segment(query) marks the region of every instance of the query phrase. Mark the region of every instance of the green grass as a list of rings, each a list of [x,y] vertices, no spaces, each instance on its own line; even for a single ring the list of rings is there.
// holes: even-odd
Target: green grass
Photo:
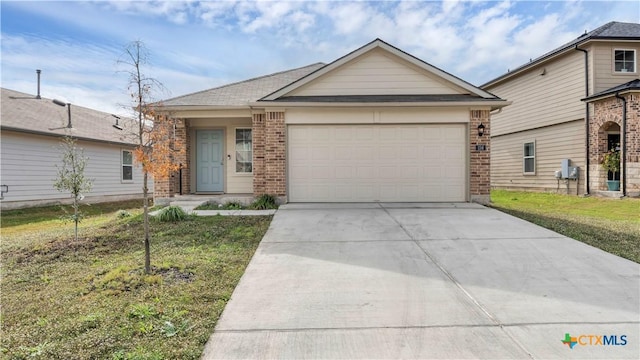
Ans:
[[[7,228],[23,225],[32,225],[36,223],[46,222],[45,223],[59,222],[61,217],[67,211],[72,213],[73,210],[70,205],[56,205],[54,206],[38,207],[25,209],[9,210],[3,210],[0,220],[0,226],[3,230]],[[120,209],[136,209],[142,207],[142,200],[129,200],[131,201],[110,202],[91,205],[82,202],[80,209],[88,217],[99,215],[112,213]]]
[[[0,342],[0,358],[15,359],[37,358],[62,359],[197,359],[260,240],[268,227],[271,217],[192,217],[180,222],[152,222],[151,256],[153,271],[148,276],[143,273],[144,254],[142,222],[139,208],[121,206],[106,207],[84,221],[78,242],[72,240],[72,226],[56,220],[57,213],[37,217],[24,209],[21,215],[41,219],[31,224],[22,222],[5,229],[3,224],[1,281],[2,293],[2,334]],[[117,218],[117,209],[127,209],[132,217]],[[8,236],[3,232],[14,229]],[[41,223],[49,224],[45,230]]]
[[[640,199],[611,199],[592,197],[581,197],[543,193],[494,190],[491,195],[492,199],[492,207],[606,251],[633,261],[640,263]]]

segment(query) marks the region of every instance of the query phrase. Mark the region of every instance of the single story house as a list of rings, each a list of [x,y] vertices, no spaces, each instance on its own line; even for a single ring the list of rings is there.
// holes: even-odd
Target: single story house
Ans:
[[[178,194],[272,194],[284,202],[489,202],[489,184],[491,112],[508,105],[507,101],[476,87],[381,40],[377,39],[329,64],[318,63],[190,94],[162,101],[161,111],[176,121],[176,135],[186,146],[185,156],[178,160],[182,165],[181,177],[155,180],[155,202],[166,201]]]
[[[54,181],[57,176],[57,167],[62,161],[61,139],[66,135],[74,137],[88,159],[84,174],[93,181],[93,188],[90,193],[85,194],[84,202],[88,203],[142,198],[142,170],[133,163],[133,150],[136,144],[131,139],[129,131],[135,123],[131,119],[118,118],[111,114],[57,101],[2,88],[1,93],[1,145],[0,184],[3,190],[0,202],[2,209],[11,209],[71,202],[70,194],[57,191],[53,186]]]
[[[553,50],[482,85],[482,89],[511,100],[513,104],[492,117],[491,152],[491,185],[495,188],[582,194],[601,194],[611,196],[638,196],[640,192],[640,114],[640,103],[638,57],[640,50],[640,23],[609,22]],[[621,153],[622,165],[620,172],[607,171],[602,167],[603,155],[612,148]],[[608,192],[607,180],[621,179],[620,190]],[[565,169],[576,168],[576,172],[563,172],[563,163]]]

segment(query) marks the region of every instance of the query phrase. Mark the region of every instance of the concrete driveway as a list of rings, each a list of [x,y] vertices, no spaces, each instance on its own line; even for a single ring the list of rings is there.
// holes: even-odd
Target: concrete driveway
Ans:
[[[349,204],[337,205],[295,204],[281,207],[234,293],[205,349],[203,358],[351,359],[478,358],[638,359],[640,355],[640,265],[494,210],[473,204]],[[572,348],[562,342],[566,333],[577,342]]]

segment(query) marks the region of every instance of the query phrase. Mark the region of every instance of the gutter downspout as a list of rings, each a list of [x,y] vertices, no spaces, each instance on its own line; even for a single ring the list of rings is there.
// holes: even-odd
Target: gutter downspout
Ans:
[[[623,101],[622,124],[622,131],[621,138],[622,142],[621,146],[622,154],[622,172],[623,176],[622,181],[622,193],[623,197],[627,195],[626,193],[627,173],[626,164],[627,166],[626,157],[626,128],[627,112],[626,107],[627,109],[627,102],[625,97],[619,95],[619,92],[615,92],[615,97]]]
[[[589,174],[590,158],[589,154],[590,140],[589,142],[590,128],[589,124],[590,118],[589,103],[585,103],[585,117],[586,151],[586,169],[585,173],[586,191],[585,195],[590,194],[590,185]],[[585,98],[589,96],[589,80],[588,57],[588,51],[584,49],[578,48],[578,45],[576,45],[575,50],[584,52],[585,81]]]

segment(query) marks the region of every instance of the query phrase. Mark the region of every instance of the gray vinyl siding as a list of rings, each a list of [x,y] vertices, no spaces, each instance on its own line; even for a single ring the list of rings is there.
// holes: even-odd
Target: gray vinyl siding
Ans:
[[[593,91],[591,94],[606,90],[619,85],[633,80],[640,77],[638,56],[640,56],[640,42],[595,43],[592,47],[593,57],[593,74],[594,78],[593,85]],[[636,50],[635,68],[635,72],[623,73],[618,73],[614,72],[614,63],[613,65],[614,51],[615,49],[626,50]]]
[[[584,193],[585,162],[584,121],[582,120],[501,136],[493,136],[491,140],[491,188],[513,189],[543,191],[556,191],[558,183],[554,176],[555,171],[561,169],[561,160],[567,158],[571,160],[571,166],[578,166],[580,170],[580,193]],[[535,175],[523,175],[523,145],[528,142],[535,142],[536,146],[535,153],[536,170]],[[575,194],[576,182],[571,180],[570,185],[571,193]],[[566,186],[562,180],[560,184],[560,193],[566,193]]]
[[[492,135],[500,135],[584,118],[585,110],[584,103],[579,100],[584,97],[584,56],[582,52],[574,51],[564,55],[551,63],[535,67],[522,74],[516,78],[485,89],[513,103],[505,108],[501,113],[492,115],[491,124]]]
[[[56,200],[69,198],[69,194],[59,192],[53,188],[53,182],[57,175],[56,165],[61,163],[60,138],[7,131],[3,131],[1,142],[1,161],[0,184],[9,186],[9,191],[2,202],[6,204],[12,202]],[[142,195],[142,173],[140,168],[134,165],[133,172],[133,181],[125,182],[121,181],[121,151],[127,147],[96,142],[78,141],[78,146],[84,149],[84,155],[89,158],[85,171],[85,175],[93,180],[93,190],[85,196],[94,198],[104,196]],[[151,193],[153,183],[150,178],[149,184]]]

